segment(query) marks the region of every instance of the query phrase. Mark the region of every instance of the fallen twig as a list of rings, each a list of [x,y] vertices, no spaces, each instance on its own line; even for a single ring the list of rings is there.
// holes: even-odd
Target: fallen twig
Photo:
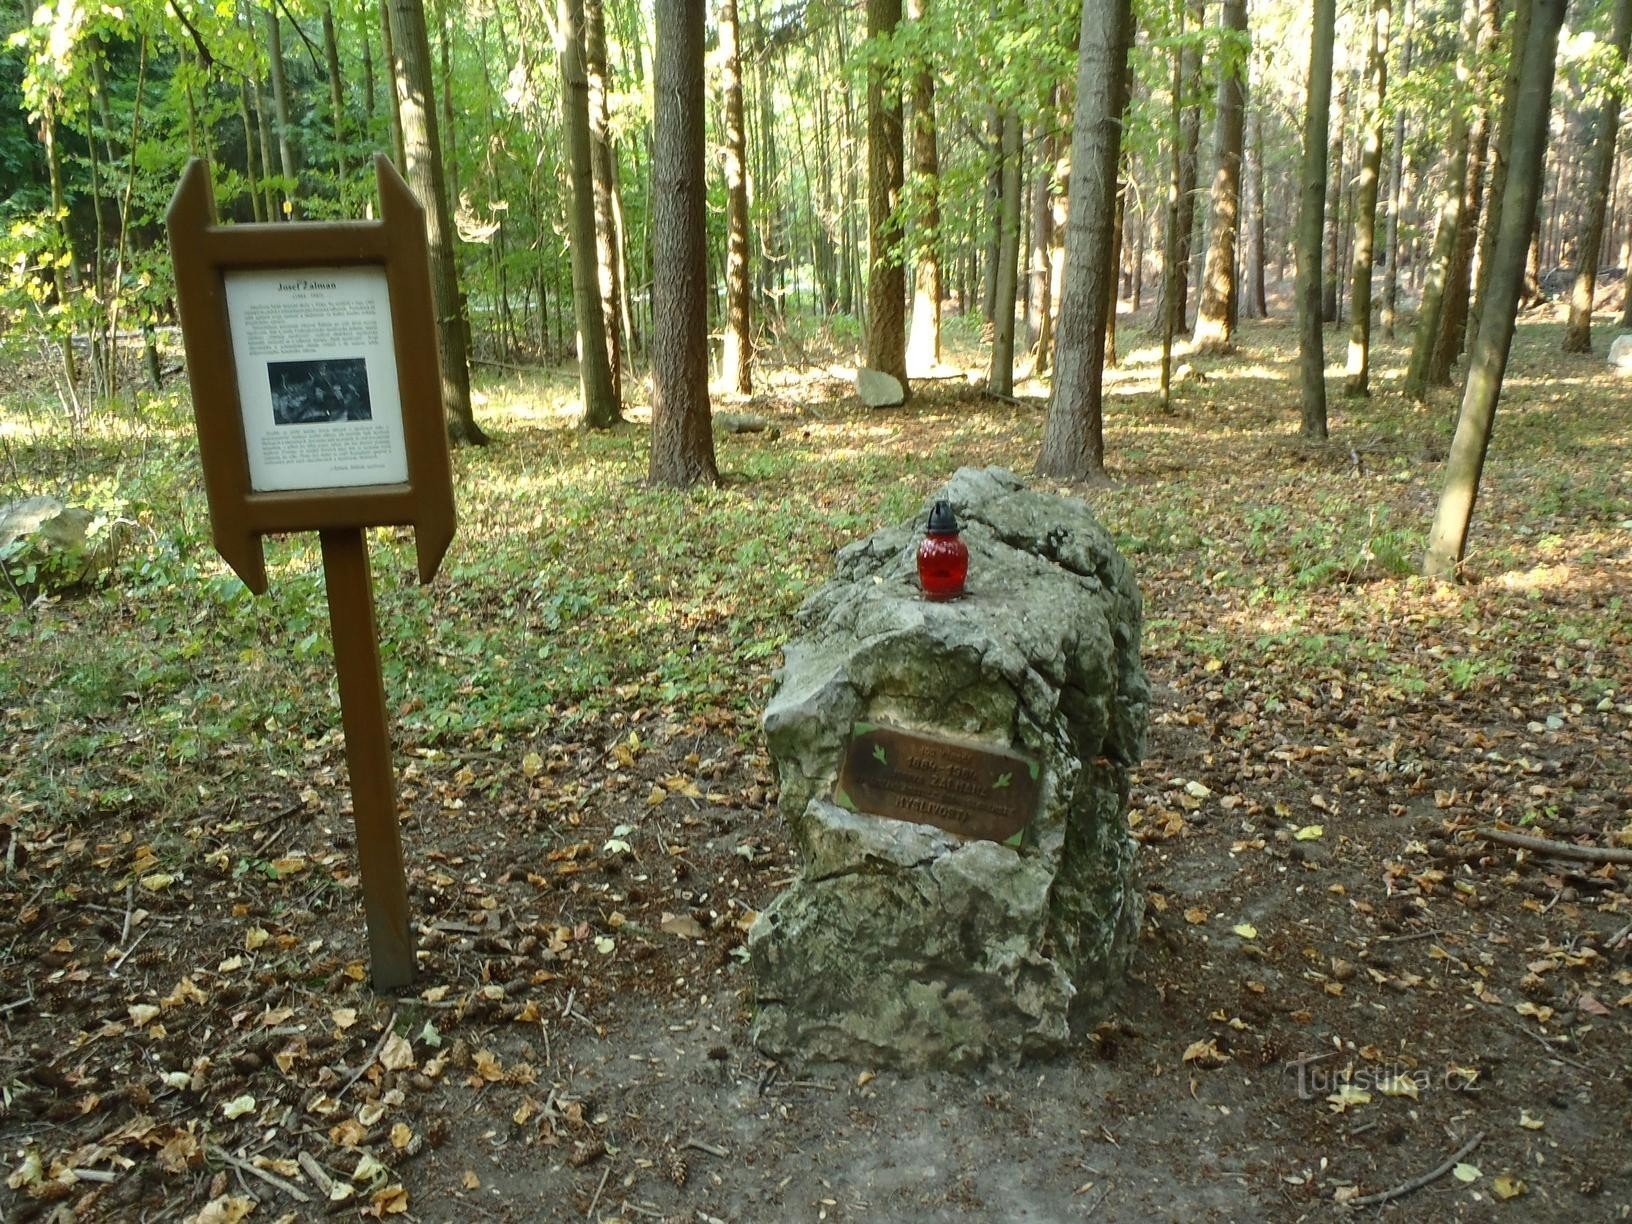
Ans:
[[[1559,858],[1598,863],[1632,865],[1632,850],[1598,846],[1584,846],[1490,828],[1478,829],[1478,835],[1486,840]]]
[[[393,1031],[396,1017],[396,1013],[394,1009],[371,1054],[351,1075],[334,1095],[336,1100],[343,1096],[348,1089],[359,1080],[376,1061]]]
[[[610,1161],[604,1169],[602,1177],[586,1212],[585,1219],[592,1219],[602,1193],[612,1170],[612,1164]]]
[[[335,1181],[316,1159],[304,1149],[297,1153],[297,1160],[301,1168],[311,1179],[325,1199],[331,1197]]]
[[[1477,1133],[1450,1156],[1428,1173],[1415,1177],[1386,1190],[1348,1200],[1343,1206],[1354,1208],[1385,1203],[1409,1194],[1428,1185],[1448,1173],[1480,1144],[1486,1133],[1482,1131]]]
[[[115,961],[110,970],[110,976],[116,975],[120,968],[147,936],[153,928],[149,927],[143,931]]]
[[[232,1155],[217,1145],[212,1144],[207,1147],[207,1155],[216,1158],[242,1172],[247,1173],[282,1191],[299,1203],[306,1204],[312,1202],[311,1196],[289,1181],[238,1157]]]
[[[682,1149],[694,1149],[721,1158],[729,1157],[729,1150],[719,1145],[712,1144],[695,1137],[690,1137],[681,1144]]]
[[[1522,1023],[1514,1022],[1510,1026],[1541,1044],[1551,1057],[1583,1071],[1591,1070],[1585,1064],[1570,1058],[1556,1050],[1551,1039],[1526,1027]]]

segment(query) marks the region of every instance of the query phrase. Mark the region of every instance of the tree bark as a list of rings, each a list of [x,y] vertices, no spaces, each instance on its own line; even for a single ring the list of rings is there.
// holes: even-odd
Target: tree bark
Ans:
[[[286,219],[292,219],[299,215],[297,204],[299,166],[292,139],[287,80],[282,49],[280,21],[275,6],[266,10],[267,44],[277,130],[276,134],[282,175],[285,179],[283,212]]]
[[[1103,403],[1103,349],[1109,278],[1116,277],[1110,250],[1132,27],[1131,0],[1084,0],[1081,18],[1065,270],[1056,349],[1056,373],[1037,466],[1038,474],[1072,482],[1104,478]]]
[[[1387,219],[1386,260],[1383,301],[1380,320],[1385,334],[1390,340],[1394,339],[1398,301],[1399,269],[1399,227],[1405,166],[1404,162],[1406,135],[1404,111],[1403,106],[1396,111],[1394,123]],[[1401,62],[1401,78],[1411,73],[1414,31],[1414,0],[1405,0]]]
[[[1585,217],[1580,236],[1577,270],[1572,289],[1570,312],[1562,347],[1564,352],[1583,353],[1591,351],[1591,326],[1597,271],[1602,249],[1608,200],[1612,183],[1622,93],[1619,82],[1632,38],[1632,0],[1616,0],[1611,45],[1615,55],[1614,70],[1616,74],[1595,120],[1595,132]]]
[[[1296,307],[1300,346],[1300,392],[1303,437],[1323,441],[1327,435],[1327,406],[1322,322],[1321,263],[1326,191],[1328,124],[1330,103],[1336,0],[1313,0],[1311,59],[1308,79],[1301,182],[1301,200],[1297,234],[1297,264]]]
[[[1491,127],[1489,107],[1483,81],[1483,65],[1500,33],[1500,0],[1482,0],[1474,48],[1473,101],[1467,141],[1468,149],[1463,204],[1457,239],[1447,272],[1445,293],[1434,350],[1429,367],[1429,383],[1435,386],[1450,386],[1455,359],[1464,351],[1470,310],[1473,264],[1484,195],[1485,174]]]
[[[899,87],[892,83],[893,76],[881,63],[869,67],[867,122],[868,174],[868,285],[867,360],[870,367],[897,377],[906,388],[905,274],[901,254],[901,223],[896,211],[904,183],[903,115]],[[902,0],[867,0],[867,30],[870,40],[891,36],[902,19]]]
[[[1425,399],[1432,384],[1432,364],[1465,207],[1469,128],[1468,107],[1471,103],[1468,87],[1476,53],[1479,12],[1479,0],[1463,0],[1463,35],[1457,61],[1458,90],[1453,103],[1448,147],[1451,151],[1440,201],[1432,256],[1417,315],[1410,359],[1403,386],[1407,395],[1419,401]]]
[[[589,117],[589,86],[584,45],[584,0],[556,0],[556,38],[562,90],[562,120],[568,145],[569,235],[575,320],[578,334],[580,382],[584,408],[582,423],[586,428],[610,428],[621,421],[621,402],[616,393],[607,346],[599,278],[592,145]]]
[[[751,292],[748,263],[749,222],[744,111],[740,62],[737,0],[720,0],[718,19],[722,84],[724,137],[722,154],[726,194],[726,315],[722,346],[722,386],[727,392],[743,395],[751,394]]]
[[[1484,214],[1483,243],[1487,249],[1492,249],[1504,215],[1513,130],[1516,121],[1519,92],[1519,73],[1528,37],[1533,0],[1514,0],[1512,18],[1510,23],[1508,64],[1494,142],[1491,177]],[[1493,261],[1486,259],[1481,262],[1468,329],[1476,336],[1482,324],[1483,305],[1488,289]]]
[[[934,80],[926,57],[916,64],[909,84],[912,119],[912,148],[913,170],[920,203],[911,324],[907,350],[907,365],[910,370],[927,371],[939,367],[941,359],[942,252],[938,138],[936,125]],[[907,16],[913,23],[926,21],[927,0],[907,0]]]
[[[1178,92],[1181,103],[1179,124],[1178,209],[1176,220],[1178,243],[1173,271],[1177,307],[1176,332],[1183,332],[1188,324],[1189,298],[1196,218],[1196,206],[1201,118],[1202,63],[1200,47],[1192,40],[1181,49]],[[1201,0],[1190,0],[1181,18],[1187,25],[1199,31],[1204,22],[1204,6]]]
[[[1266,253],[1266,194],[1265,190],[1262,105],[1253,108],[1253,132],[1246,156],[1245,172],[1249,183],[1251,204],[1248,219],[1248,248],[1244,259],[1245,283],[1242,295],[1242,313],[1249,318],[1267,318]]]
[[[380,0],[379,7],[383,54],[388,73],[394,74],[398,60],[391,21],[390,0]],[[391,84],[392,95],[387,106],[393,149],[397,166],[406,167],[406,156],[400,109],[395,100],[394,75]],[[266,149],[263,127],[263,155]]]
[[[1392,16],[1392,0],[1373,0],[1368,30],[1367,89],[1361,112],[1365,134],[1357,186],[1354,248],[1352,264],[1352,311],[1345,393],[1352,396],[1369,396],[1370,341],[1376,210],[1382,153],[1384,116],[1383,107],[1386,94],[1388,46]]]
[[[1349,109],[1349,78],[1346,72],[1340,76],[1337,89],[1335,114],[1329,123],[1327,193],[1325,204],[1325,248],[1322,285],[1322,319],[1327,323],[1341,322],[1341,305],[1339,299],[1339,284],[1342,274],[1340,254],[1345,151],[1344,143]]]
[[[1210,197],[1212,217],[1201,296],[1193,338],[1193,351],[1226,355],[1234,350],[1234,326],[1237,310],[1237,240],[1239,231],[1241,168],[1245,129],[1245,85],[1248,49],[1246,0],[1223,0],[1220,23],[1224,41],[1217,102],[1216,167]]]
[[[1427,576],[1454,577],[1464,558],[1470,524],[1510,349],[1546,149],[1559,30],[1567,0],[1534,0],[1519,78],[1518,101],[1511,144],[1510,193],[1493,249],[1486,307],[1473,348],[1457,426],[1446,465],[1445,480],[1430,533],[1424,566]]]
[[[1021,214],[1021,122],[1014,110],[1006,110],[1000,117],[1001,138],[1000,157],[999,242],[997,252],[992,345],[987,388],[998,396],[1012,395]]]
[[[389,0],[394,49],[393,76],[405,145],[404,176],[424,212],[441,362],[442,397],[451,440],[484,445],[489,439],[475,421],[471,407],[467,345],[460,309],[453,229],[445,189],[424,10],[421,0]]]
[[[656,0],[652,182],[653,240],[652,424],[648,482],[681,488],[718,482],[708,391],[708,289],[704,128],[704,52],[705,0]]]
[[[346,136],[345,110],[335,26],[331,4],[325,3],[322,8],[321,18],[334,133],[334,157],[338,183],[342,193],[348,172],[345,148]]]
[[[615,209],[615,160],[610,131],[609,87],[603,0],[584,0],[585,63],[594,207],[597,286],[614,403],[623,404],[624,337],[621,322],[621,283],[620,254]]]

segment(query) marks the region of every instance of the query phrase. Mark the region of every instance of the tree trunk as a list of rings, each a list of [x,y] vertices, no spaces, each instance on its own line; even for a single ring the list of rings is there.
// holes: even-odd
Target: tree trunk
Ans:
[[[1516,121],[1519,92],[1518,77],[1528,36],[1533,0],[1514,0],[1510,31],[1508,62],[1494,143],[1491,177],[1484,217],[1483,244],[1492,250],[1504,215],[1513,130]],[[1476,336],[1482,324],[1483,304],[1487,291],[1493,262],[1486,258],[1481,263],[1469,324],[1470,331]]]
[[[622,381],[624,364],[618,229],[615,212],[615,160],[610,131],[609,89],[603,0],[584,0],[585,60],[594,208],[597,287],[614,402],[621,406],[624,398]]]
[[[587,428],[610,428],[621,421],[621,401],[617,396],[611,370],[599,284],[592,145],[589,116],[589,86],[583,35],[583,0],[557,0],[556,36],[562,91],[562,121],[568,145],[569,235],[575,320],[578,336],[580,385],[584,406],[583,425]]]
[[[1243,314],[1250,318],[1267,318],[1266,253],[1266,211],[1262,111],[1261,105],[1253,109],[1253,133],[1246,158],[1246,173],[1250,188],[1251,205],[1248,221],[1248,250],[1244,259],[1245,285],[1242,297]]]
[[[1451,152],[1440,202],[1432,257],[1417,316],[1410,359],[1404,382],[1405,394],[1418,401],[1425,399],[1432,383],[1433,359],[1465,209],[1469,128],[1468,106],[1473,103],[1468,86],[1476,57],[1479,22],[1479,0],[1463,0],[1462,40],[1458,54],[1456,74],[1459,88],[1453,101],[1448,147]]]
[[[395,36],[391,25],[390,0],[380,0],[379,10],[381,19],[382,51],[388,72],[394,73],[398,58],[395,46]],[[400,109],[396,102],[393,85],[393,94],[387,107],[396,166],[406,167],[406,156]],[[263,130],[263,154],[266,149]]]
[[[1105,369],[1117,368],[1119,361],[1117,339],[1118,315],[1121,296],[1121,268],[1124,245],[1129,162],[1125,150],[1118,162],[1118,174],[1115,186],[1112,231],[1108,257],[1109,272],[1106,285],[1107,298],[1102,360]],[[1126,130],[1128,123],[1126,100],[1121,127]]]
[[[1483,200],[1485,171],[1491,128],[1490,115],[1483,83],[1475,78],[1469,133],[1463,206],[1457,238],[1448,270],[1439,328],[1429,368],[1429,384],[1449,387],[1455,359],[1464,351],[1472,290],[1472,270]],[[1482,66],[1500,34],[1500,0],[1481,0],[1481,12],[1474,49],[1475,66]]]
[[[345,106],[332,4],[324,3],[321,13],[322,28],[334,132],[334,156],[339,194],[343,193],[347,176]]]
[[[652,181],[653,249],[652,417],[649,483],[682,488],[718,481],[708,394],[708,289],[704,128],[705,0],[656,0]]]
[[[1329,123],[1328,142],[1329,163],[1325,207],[1325,248],[1322,285],[1322,318],[1325,323],[1340,323],[1339,282],[1341,278],[1341,256],[1342,190],[1344,179],[1344,140],[1348,118],[1349,88],[1348,73],[1343,73],[1338,84],[1335,114]]]
[[[992,345],[987,389],[1000,396],[1012,396],[1016,305],[1018,286],[1018,260],[1021,219],[1021,122],[1014,110],[1005,110],[999,120],[1001,133],[1000,156],[999,242],[997,252]]]
[[[914,277],[914,292],[907,355],[908,370],[931,371],[941,363],[942,256],[938,142],[935,115],[934,79],[926,56],[915,64],[909,84],[912,118],[912,152],[914,176],[921,205]],[[906,0],[909,21],[925,22],[927,0]]]
[[[1183,100],[1186,64],[1183,50],[1174,51],[1171,92],[1171,140],[1169,178],[1164,221],[1163,273],[1159,328],[1161,339],[1159,386],[1160,403],[1164,411],[1171,408],[1171,383],[1173,344],[1184,317],[1183,290],[1185,273],[1184,232],[1181,228],[1184,187],[1184,117]],[[1182,36],[1186,10],[1180,7],[1175,13],[1179,24],[1178,34]]]
[[[1398,304],[1399,270],[1399,225],[1403,188],[1406,133],[1404,111],[1403,106],[1396,111],[1394,123],[1387,220],[1386,261],[1383,302],[1380,320],[1388,340],[1394,339]],[[1401,78],[1408,76],[1412,66],[1414,27],[1414,0],[1405,0],[1405,9],[1402,23],[1404,35],[1401,57]]]
[[[1037,466],[1040,475],[1071,481],[1104,479],[1102,379],[1105,318],[1109,294],[1106,280],[1117,275],[1110,258],[1116,184],[1127,84],[1128,51],[1132,33],[1132,0],[1084,0],[1081,17],[1065,271],[1056,348],[1056,373]]]
[[[1619,84],[1632,37],[1632,0],[1616,0],[1611,45],[1616,57],[1614,81],[1597,116],[1585,218],[1580,237],[1577,270],[1573,285],[1569,318],[1562,346],[1564,352],[1581,353],[1592,351],[1590,332],[1598,266],[1603,243],[1605,219],[1612,180],[1622,94]]]
[[[266,12],[267,43],[276,120],[278,151],[282,174],[285,179],[283,212],[286,219],[292,219],[298,215],[296,201],[299,168],[292,140],[287,80],[282,50],[280,22],[275,8],[269,8]]]
[[[1217,102],[1216,167],[1210,197],[1212,217],[1201,296],[1193,338],[1193,351],[1226,355],[1234,350],[1233,332],[1237,309],[1237,246],[1242,156],[1245,130],[1244,95],[1248,49],[1246,0],[1223,0],[1220,23],[1224,41]]]
[[[1052,184],[1057,154],[1057,143],[1053,121],[1058,90],[1051,86],[1044,100],[1041,142],[1032,191],[1032,228],[1028,273],[1031,310],[1033,321],[1031,340],[1034,376],[1040,376],[1049,372],[1053,332],[1050,315],[1053,308],[1052,294],[1053,200]]]
[[[724,139],[722,151],[726,192],[726,316],[722,352],[722,385],[727,392],[743,395],[751,394],[751,297],[748,263],[749,224],[743,101],[739,54],[737,0],[720,0],[718,20],[722,77]]]
[[[467,344],[460,310],[453,230],[445,190],[424,10],[421,0],[389,0],[394,49],[393,76],[405,147],[404,176],[424,212],[441,362],[442,397],[451,440],[483,445],[489,440],[474,420],[471,406]]]
[[[1301,202],[1297,233],[1297,270],[1296,307],[1300,344],[1300,391],[1303,437],[1323,441],[1328,433],[1322,317],[1321,267],[1328,160],[1327,143],[1333,57],[1336,0],[1313,0],[1311,56],[1307,93],[1301,185]]]
[[[900,255],[901,223],[897,208],[904,183],[903,113],[899,89],[893,73],[877,62],[869,67],[867,122],[868,174],[868,279],[867,362],[874,369],[893,375],[906,387],[905,273]],[[893,35],[903,16],[901,0],[866,0],[868,39],[881,40]]]
[[[1177,305],[1176,332],[1183,332],[1188,325],[1189,297],[1196,217],[1198,158],[1201,122],[1202,61],[1200,47],[1192,40],[1181,50],[1178,93],[1182,101],[1179,123],[1178,210],[1176,222],[1179,241],[1173,272]],[[1190,0],[1180,18],[1199,31],[1205,19],[1202,0]]]
[[[1355,233],[1352,266],[1352,312],[1345,393],[1352,396],[1369,396],[1370,337],[1376,210],[1382,153],[1388,46],[1392,14],[1392,0],[1373,0],[1368,32],[1367,89],[1362,109],[1365,136],[1360,163],[1354,221]]]
[[[1567,0],[1534,0],[1519,78],[1519,98],[1512,136],[1509,180],[1511,191],[1493,249],[1486,307],[1472,351],[1462,404],[1445,471],[1445,481],[1430,532],[1424,567],[1426,575],[1451,578],[1461,565],[1513,334],[1546,148],[1559,31]]]

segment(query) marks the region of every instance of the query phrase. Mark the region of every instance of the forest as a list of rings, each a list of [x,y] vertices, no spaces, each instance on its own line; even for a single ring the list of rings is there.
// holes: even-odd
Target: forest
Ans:
[[[1611,1219],[1632,1209],[1625,1049],[1632,1025],[1632,379],[1632,158],[1622,133],[1632,0],[137,0],[0,1],[0,1215],[8,1219],[293,1219],[328,1213],[456,1219],[1299,1219],[1348,1204],[1450,1219]],[[1093,506],[1142,589],[1151,740],[1127,797],[1146,918],[1122,1001],[1070,1060],[961,1076],[787,1065],[753,1048],[745,933],[797,867],[760,721],[800,605],[830,577],[838,548],[911,516],[960,467],[994,465]],[[376,154],[398,166],[424,214],[459,531],[434,583],[416,586],[412,531],[375,528],[373,576],[418,974],[411,990],[373,992],[320,551],[311,533],[266,540],[268,591],[253,596],[213,550],[165,218],[186,165],[204,159],[223,223],[267,226],[376,217]],[[293,431],[370,417],[361,361],[273,362],[272,413]],[[11,528],[45,498],[77,524],[71,541]]]

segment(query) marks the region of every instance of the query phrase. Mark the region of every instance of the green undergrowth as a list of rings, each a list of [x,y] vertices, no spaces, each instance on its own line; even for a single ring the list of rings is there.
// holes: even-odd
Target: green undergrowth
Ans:
[[[1632,533],[1627,454],[1632,388],[1603,376],[1597,359],[1559,358],[1551,324],[1523,327],[1477,514],[1469,564],[1483,582],[1447,592],[1415,578],[1456,402],[1448,391],[1424,410],[1396,395],[1398,347],[1380,353],[1379,393],[1361,402],[1333,397],[1333,442],[1317,447],[1300,441],[1287,328],[1249,328],[1243,359],[1209,364],[1205,383],[1181,389],[1174,413],[1158,410],[1143,332],[1126,331],[1126,363],[1108,382],[1107,437],[1114,484],[1086,492],[1138,571],[1147,597],[1146,653],[1156,674],[1213,676],[1272,711],[1343,678],[1400,698],[1478,691],[1539,667],[1566,666],[1561,688],[1587,701],[1614,695],[1613,666],[1577,674],[1568,663],[1586,654],[1610,665],[1628,652],[1621,599]],[[543,740],[620,711],[654,711],[752,739],[798,604],[826,578],[837,547],[914,513],[930,491],[962,463],[1030,469],[1039,440],[1043,402],[990,400],[961,381],[927,384],[908,409],[880,413],[787,380],[752,405],[782,432],[717,436],[722,485],[687,493],[647,488],[643,414],[603,435],[575,428],[570,377],[548,371],[487,381],[477,411],[496,443],[455,452],[459,532],[434,584],[416,585],[411,532],[370,533],[385,685],[403,751]],[[14,811],[186,813],[232,792],[287,791],[338,736],[332,657],[316,538],[268,540],[269,592],[253,597],[213,553],[186,399],[174,392],[70,426],[47,408],[9,402],[1,419],[6,467],[1,499],[48,491],[134,524],[135,540],[106,581],[92,591],[32,603],[1,593],[6,640],[0,670],[6,752],[0,803]]]

